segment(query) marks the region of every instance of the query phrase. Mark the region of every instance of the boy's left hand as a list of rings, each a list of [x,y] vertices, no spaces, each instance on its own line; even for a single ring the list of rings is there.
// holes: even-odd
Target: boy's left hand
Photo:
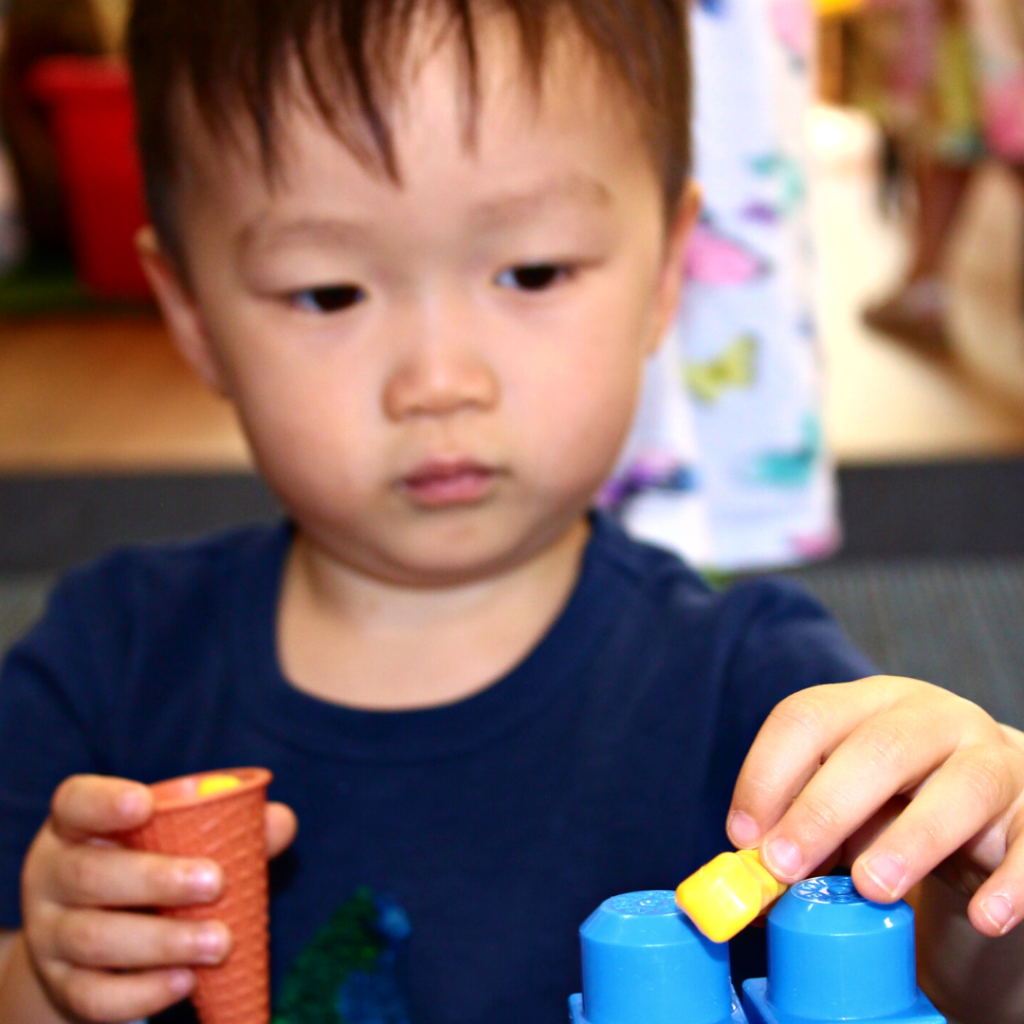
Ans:
[[[760,847],[763,862],[782,882],[798,881],[832,858],[851,864],[856,889],[870,899],[886,902],[899,898],[933,869],[971,898],[968,914],[976,930],[990,937],[1003,934],[1024,918],[1024,735],[995,721],[977,705],[930,684],[906,678],[880,676],[849,683],[815,687],[790,696],[773,710],[750,750],[739,777],[728,820],[729,838],[740,848]]]

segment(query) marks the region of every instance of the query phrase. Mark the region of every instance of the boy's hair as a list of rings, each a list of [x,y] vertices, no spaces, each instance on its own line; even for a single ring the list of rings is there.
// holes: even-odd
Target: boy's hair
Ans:
[[[456,32],[464,69],[471,137],[476,112],[478,47],[476,20],[492,10],[511,14],[517,27],[526,71],[535,90],[540,88],[546,51],[554,27],[569,23],[578,31],[605,67],[626,89],[660,175],[667,217],[675,214],[690,167],[691,91],[687,0],[136,0],[127,37],[139,118],[139,141],[151,217],[165,248],[181,264],[174,212],[174,186],[182,157],[180,122],[182,98],[187,97],[214,140],[236,141],[248,130],[258,142],[266,174],[274,172],[281,101],[302,88],[324,121],[361,161],[400,181],[389,123],[389,106],[398,89],[409,29],[422,14],[437,16]]]

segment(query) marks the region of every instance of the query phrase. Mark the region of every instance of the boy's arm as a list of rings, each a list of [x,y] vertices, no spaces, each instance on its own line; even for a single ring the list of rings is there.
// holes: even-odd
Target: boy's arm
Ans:
[[[60,1016],[44,994],[31,965],[20,932],[0,928],[0,1024],[23,1024],[30,1021],[34,1024],[69,1024],[69,1018]]]

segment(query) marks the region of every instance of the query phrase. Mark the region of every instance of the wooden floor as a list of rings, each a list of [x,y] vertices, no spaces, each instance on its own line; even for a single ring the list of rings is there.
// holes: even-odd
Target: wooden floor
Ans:
[[[950,275],[956,286],[954,318],[961,358],[955,365],[937,366],[862,328],[857,313],[866,300],[887,290],[905,258],[900,227],[879,217],[869,155],[872,138],[863,121],[832,110],[821,110],[812,124],[815,156],[815,211],[821,267],[821,323],[828,364],[826,423],[833,448],[842,463],[864,463],[1024,452],[1024,323],[1019,285],[1024,281],[1021,203],[1010,182],[993,171],[980,182],[951,260]],[[155,319],[62,319],[0,322],[0,471],[195,469],[210,470],[244,467],[250,464],[246,445],[230,409],[191,378]]]
[[[249,465],[248,451],[230,406],[207,392],[193,377],[172,348],[156,315],[150,318],[86,319],[44,319],[0,324],[0,470],[46,470],[219,469]]]
[[[845,464],[1024,453],[1024,265],[1024,205],[1012,179],[988,168],[975,183],[960,229],[952,241],[948,275],[953,291],[952,323],[957,350],[954,362],[937,364],[871,331],[860,323],[860,309],[892,288],[907,260],[904,225],[880,216],[871,146],[878,143],[865,119],[825,108],[817,110],[812,126],[816,240],[820,261],[819,319],[827,360],[826,427],[836,454]]]

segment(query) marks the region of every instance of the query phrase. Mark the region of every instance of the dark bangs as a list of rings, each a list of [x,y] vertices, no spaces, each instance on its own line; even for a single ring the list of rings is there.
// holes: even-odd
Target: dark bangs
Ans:
[[[184,149],[179,138],[181,96],[187,96],[213,138],[231,144],[250,132],[256,137],[266,173],[273,174],[280,112],[296,88],[305,93],[328,126],[360,160],[399,181],[389,117],[411,28],[424,14],[435,18],[442,27],[457,34],[465,75],[469,133],[477,107],[478,49],[475,19],[491,11],[507,11],[517,26],[525,68],[535,88],[540,86],[550,33],[569,21],[628,92],[660,173],[667,215],[673,215],[690,169],[691,91],[686,0],[252,0],[136,0],[127,38],[139,119],[139,141],[151,217],[165,247],[180,261],[174,221],[173,187]]]

